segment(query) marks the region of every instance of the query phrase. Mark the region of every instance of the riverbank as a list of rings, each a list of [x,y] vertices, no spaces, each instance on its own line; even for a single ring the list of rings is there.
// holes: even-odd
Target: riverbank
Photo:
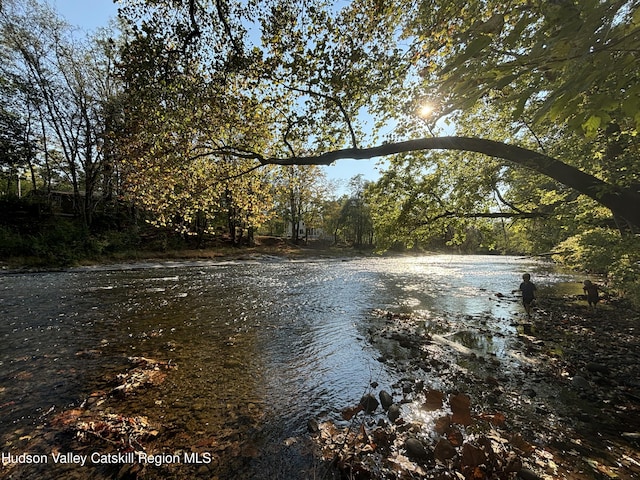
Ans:
[[[140,263],[178,261],[207,261],[258,260],[271,257],[291,260],[307,258],[352,258],[372,255],[372,249],[358,249],[347,246],[335,246],[328,242],[310,242],[306,244],[295,244],[283,238],[277,237],[258,237],[254,245],[250,246],[235,246],[222,242],[202,248],[188,248],[157,250],[150,249],[130,250],[125,250],[117,252],[89,255],[69,261],[63,259],[53,260],[49,257],[44,258],[36,257],[13,257],[0,259],[0,272],[30,272],[59,270],[65,268],[118,265]]]
[[[612,478],[628,480],[640,477],[640,337],[638,312],[620,303],[607,303],[594,313],[588,311],[584,301],[575,297],[546,298],[531,320],[522,317],[515,325],[519,332],[503,358],[484,350],[478,342],[493,330],[489,324],[495,319],[485,318],[478,322],[465,322],[465,318],[449,319],[450,325],[465,325],[465,336],[458,331],[438,334],[419,316],[380,312],[380,325],[370,331],[370,341],[384,352],[379,360],[398,372],[399,381],[391,386],[372,385],[370,393],[354,411],[365,411],[344,429],[332,423],[320,424],[314,431],[319,453],[348,476],[364,478],[456,478],[586,479]],[[488,327],[469,331],[469,325],[476,323]],[[345,418],[354,414],[353,406],[348,406]],[[438,378],[436,387],[424,380]],[[374,409],[368,408],[372,398],[377,398]]]

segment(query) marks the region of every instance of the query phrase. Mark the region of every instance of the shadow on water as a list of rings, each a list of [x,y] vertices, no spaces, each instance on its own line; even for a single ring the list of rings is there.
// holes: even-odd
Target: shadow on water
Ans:
[[[376,325],[374,309],[423,315],[425,333],[440,335],[451,342],[483,354],[505,355],[508,339],[516,333],[512,321],[521,313],[517,298],[508,296],[525,268],[544,286],[563,280],[545,264],[502,257],[436,256],[394,259],[325,260],[304,262],[272,261],[180,264],[121,270],[83,269],[44,274],[7,275],[0,277],[0,313],[5,320],[0,326],[0,407],[0,439],[17,453],[28,444],[29,431],[55,414],[74,407],[126,368],[130,356],[158,358],[178,366],[161,385],[144,389],[108,405],[111,412],[126,415],[144,415],[164,425],[156,446],[170,451],[198,449],[215,452],[216,461],[204,467],[208,474],[231,478],[307,478],[303,471],[317,467],[304,442],[309,418],[340,420],[340,409],[357,403],[370,384],[392,385],[395,373],[379,360],[380,352],[367,341],[367,331]]]

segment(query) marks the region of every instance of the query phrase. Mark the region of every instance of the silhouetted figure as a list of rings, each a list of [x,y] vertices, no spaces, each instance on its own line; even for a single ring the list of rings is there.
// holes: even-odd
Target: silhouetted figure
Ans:
[[[535,299],[535,291],[537,290],[535,284],[530,281],[530,274],[526,273],[522,275],[523,281],[520,285],[518,290],[514,290],[514,293],[518,291],[522,291],[522,301],[528,318],[532,317],[531,316],[532,306]]]
[[[599,291],[600,289],[599,285],[593,283],[589,280],[585,280],[583,284],[583,290],[586,295],[589,308],[592,312],[595,312],[597,304],[600,299]]]

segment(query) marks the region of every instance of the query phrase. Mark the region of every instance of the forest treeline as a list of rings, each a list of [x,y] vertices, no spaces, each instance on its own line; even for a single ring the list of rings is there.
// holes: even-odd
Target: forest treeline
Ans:
[[[29,256],[68,264],[80,257],[132,249],[193,247],[221,240],[234,244],[250,243],[256,235],[279,235],[298,243],[321,237],[328,242],[378,249],[453,249],[457,251],[533,254],[554,253],[555,259],[582,271],[605,274],[613,287],[629,297],[640,291],[639,130],[640,122],[640,14],[638,1],[530,1],[356,0],[341,6],[319,0],[217,1],[121,1],[112,28],[81,36],[46,3],[33,0],[4,0],[0,6],[0,190],[1,196],[0,255]],[[347,158],[385,158],[376,182],[353,178],[341,194],[326,179],[321,166]]]

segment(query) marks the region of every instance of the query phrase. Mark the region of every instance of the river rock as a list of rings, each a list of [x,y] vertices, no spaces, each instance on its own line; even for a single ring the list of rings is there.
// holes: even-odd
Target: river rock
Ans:
[[[395,422],[400,416],[401,415],[400,408],[397,404],[392,404],[388,409],[387,415],[389,419],[391,422]]]
[[[518,478],[524,480],[541,480],[541,478],[537,474],[530,470],[525,468],[522,468],[518,473]]]
[[[319,433],[320,432],[320,428],[319,424],[317,420],[312,418],[307,423],[307,428],[310,433],[315,434]]]
[[[360,402],[360,406],[362,406],[366,413],[372,413],[376,410],[379,405],[378,401],[373,394],[367,393],[361,398]]]
[[[200,476],[207,476],[211,473],[208,466],[204,465],[197,470],[197,475]]]
[[[393,403],[393,398],[387,391],[383,390],[379,393],[380,402],[382,406],[382,407],[385,411],[389,409],[389,408]]]
[[[408,458],[419,461],[425,461],[431,458],[430,454],[420,440],[412,437],[407,439],[404,445]]]
[[[434,455],[437,460],[442,461],[447,460],[452,458],[457,454],[456,450],[448,439],[440,439],[435,447]]]
[[[582,390],[586,390],[590,389],[590,385],[588,381],[583,377],[576,374],[571,381],[572,385],[576,388]]]
[[[610,369],[605,365],[591,362],[586,365],[586,369],[590,372],[595,373],[599,373],[605,375],[609,374],[610,373]]]

